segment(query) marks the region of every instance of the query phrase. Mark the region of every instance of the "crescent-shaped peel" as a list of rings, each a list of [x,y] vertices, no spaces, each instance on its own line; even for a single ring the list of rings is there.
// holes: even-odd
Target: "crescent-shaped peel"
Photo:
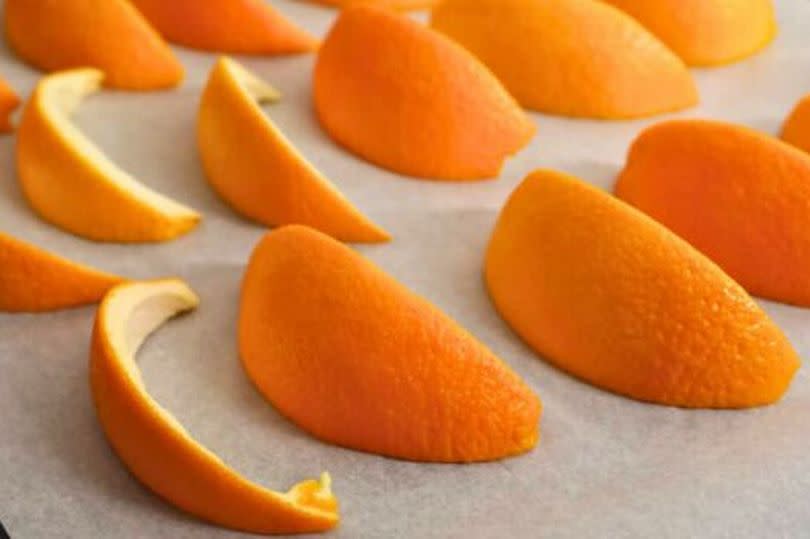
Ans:
[[[130,0],[155,27],[159,32],[172,42],[196,49],[237,54],[279,54],[309,52],[317,48],[318,41],[308,33],[296,26],[265,0],[152,0]]]
[[[103,76],[97,69],[85,68],[56,73],[42,78],[25,108],[18,131],[16,158],[19,182],[30,205],[43,219],[73,234],[97,241],[140,242],[169,240],[194,228],[201,217],[196,212],[148,188],[119,168],[70,121],[70,116],[86,96],[97,91]]]
[[[432,11],[431,25],[463,45],[488,66],[522,105],[533,110],[567,116],[618,119],[642,117],[686,108],[698,103],[698,94],[695,84],[683,61],[633,18],[614,7],[597,0],[445,0]]]
[[[6,38],[12,49],[25,61],[38,68],[49,72],[74,68],[91,67],[101,69],[106,74],[105,83],[114,88],[134,90],[153,90],[176,86],[183,78],[183,68],[167,44],[128,0],[6,0],[3,7]]]
[[[236,62],[228,58],[221,58],[213,68],[200,103],[197,131],[198,146],[208,181],[229,204],[242,215],[268,226],[291,224],[308,225],[343,241],[358,242],[383,242],[389,239],[388,234],[363,215],[316,169],[302,156],[270,118],[259,108],[259,103],[276,101],[281,97],[277,91]]]
[[[13,131],[10,116],[15,109],[20,105],[21,101],[16,92],[9,86],[5,80],[0,79],[0,133],[5,133]]]
[[[329,530],[338,524],[337,501],[330,489],[329,475],[323,474],[320,481],[311,480],[300,483],[285,493],[270,490],[249,481],[224,464],[217,456],[195,441],[172,414],[162,407],[147,393],[134,357],[145,338],[171,317],[196,308],[199,300],[183,281],[163,280],[120,285],[110,291],[99,307],[93,333],[90,360],[90,384],[99,421],[112,447],[130,471],[145,485],[170,503],[202,519],[225,527],[253,533],[301,533]]]
[[[511,195],[499,217],[486,254],[485,277],[491,297],[499,313],[534,350],[564,370],[596,386],[643,401],[689,408],[743,408],[775,403],[785,394],[801,361],[782,331],[740,286],[704,255],[660,224],[609,194],[565,174],[541,169],[529,175]]]
[[[42,312],[83,305],[99,301],[110,288],[122,282],[123,278],[78,264],[37,247],[0,232],[0,311],[15,312]]]

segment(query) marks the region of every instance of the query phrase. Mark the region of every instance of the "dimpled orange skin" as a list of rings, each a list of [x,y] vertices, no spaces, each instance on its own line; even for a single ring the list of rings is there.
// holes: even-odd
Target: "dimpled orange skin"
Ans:
[[[772,41],[777,32],[774,9],[771,0],[605,0],[636,18],[664,42],[688,64],[694,66],[714,66],[730,63],[747,57],[759,51]]]
[[[643,131],[631,147],[625,168],[620,175],[615,189],[618,196],[666,226],[709,257],[753,295],[810,307],[810,199],[810,156],[777,139],[742,126],[704,120],[680,120],[661,123]]]
[[[496,176],[506,158],[527,144],[535,132],[535,126],[492,74],[465,50],[445,37],[406,17],[377,8],[360,6],[348,8],[342,12],[319,51],[314,78],[314,100],[320,123],[335,141],[366,160],[398,173],[418,177],[449,180],[471,180]]]
[[[594,385],[642,401],[689,408],[746,408],[775,402],[785,393],[800,361],[785,336],[739,285],[706,257],[658,223],[619,200],[575,178],[554,171],[537,171],[526,178],[509,199],[498,220],[486,256],[485,276],[491,296],[500,314],[533,349],[562,369]]]
[[[801,99],[789,116],[782,129],[781,138],[786,142],[806,152],[810,153],[810,94]]]
[[[77,67],[95,67],[104,71],[106,85],[115,88],[137,90],[151,90],[173,87],[183,80],[183,68],[166,43],[127,0],[7,0],[4,7],[5,29],[8,41],[14,51],[25,61],[42,70],[53,71]]]
[[[208,181],[231,206],[246,216],[269,226],[297,223],[309,225],[343,241],[368,242],[384,242],[390,239],[387,233],[360,213],[293,149],[278,129],[265,116],[255,101],[240,84],[232,60],[220,59],[212,71],[201,101],[198,119],[198,145]]]
[[[5,133],[13,131],[13,127],[10,118],[11,113],[21,104],[21,100],[14,90],[2,79],[0,79],[0,133]]]
[[[608,119],[624,119],[642,117],[690,107],[697,103],[698,95],[693,79],[683,62],[662,43],[628,15],[613,7],[594,0],[447,0],[433,9],[431,25],[465,46],[493,71],[522,105],[530,109],[559,115]]]
[[[343,8],[351,6],[364,5],[368,5],[399,10],[412,10],[428,8],[432,7],[438,4],[441,0],[308,0],[312,2]]]
[[[55,310],[95,303],[100,300],[109,289],[124,281],[121,277],[102,272],[75,263],[50,253],[6,234],[0,233],[0,311],[13,312],[39,312]]]
[[[132,320],[117,321],[110,313],[119,295],[126,293],[125,284],[110,291],[99,306],[94,325],[90,349],[89,375],[91,391],[98,419],[111,446],[132,474],[147,487],[173,505],[204,520],[229,528],[257,534],[286,534],[325,531],[333,528],[339,523],[337,499],[327,490],[328,495],[321,496],[321,483],[312,480],[299,483],[286,493],[276,492],[248,480],[226,465],[219,457],[196,442],[176,419],[146,393],[137,365],[132,358],[121,357],[117,352],[122,335],[114,335],[111,326],[119,322],[127,324]],[[140,305],[142,311],[126,314],[136,320],[150,310],[147,305]],[[160,280],[133,284],[137,286],[160,285]]]
[[[318,42],[315,38],[295,25],[264,0],[170,0],[130,0],[160,32],[169,40],[175,43],[197,49],[238,54],[276,54],[309,52],[317,48]]]
[[[424,299],[418,297],[354,251],[323,234],[302,226],[287,226],[268,233],[253,252],[243,283],[239,324],[240,351],[244,367],[257,387],[279,411],[319,439],[346,447],[413,461],[463,462],[494,460],[530,450],[537,442],[541,404],[530,388],[508,367],[466,331]]]

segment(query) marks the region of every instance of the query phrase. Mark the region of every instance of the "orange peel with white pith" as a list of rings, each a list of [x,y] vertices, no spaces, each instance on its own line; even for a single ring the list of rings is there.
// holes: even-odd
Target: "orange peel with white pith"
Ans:
[[[119,168],[70,121],[70,116],[86,96],[98,91],[103,75],[97,69],[85,68],[56,73],[42,78],[24,110],[17,137],[16,163],[20,185],[29,204],[41,218],[73,234],[97,241],[126,242],[165,241],[186,233],[196,226],[201,217],[196,212],[150,189]]]
[[[84,305],[99,301],[107,291],[125,279],[78,264],[8,235],[0,232],[0,311],[15,312],[39,312],[55,310]]]
[[[291,224],[305,224],[343,241],[356,242],[383,242],[389,239],[388,234],[363,215],[316,169],[301,155],[270,118],[263,113],[258,103],[275,101],[281,97],[277,91],[236,62],[228,58],[221,58],[213,68],[200,103],[197,131],[198,146],[208,181],[222,198],[240,214],[268,226]]]
[[[230,468],[213,453],[194,440],[173,415],[157,403],[147,392],[134,357],[145,338],[171,317],[195,309],[200,301],[186,284],[176,279],[123,284],[110,291],[99,306],[93,333],[90,360],[90,384],[99,421],[112,447],[133,475],[154,492],[182,510],[220,526],[253,533],[299,533],[325,531],[338,524],[337,500],[331,492],[329,474],[323,474],[320,480],[303,481],[285,493],[273,491],[249,481]]]

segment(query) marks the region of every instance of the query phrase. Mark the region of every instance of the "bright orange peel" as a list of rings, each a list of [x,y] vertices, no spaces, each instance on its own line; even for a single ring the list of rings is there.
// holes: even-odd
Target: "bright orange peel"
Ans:
[[[243,282],[239,322],[239,347],[245,369],[258,388],[279,411],[318,438],[343,446],[407,460],[445,462],[465,462],[497,459],[529,451],[537,442],[541,403],[534,393],[513,371],[482,344],[434,306],[414,294],[350,248],[311,228],[295,225],[269,232],[253,251]]]
[[[801,363],[786,337],[744,289],[701,253],[663,226],[623,202],[575,178],[554,171],[537,171],[527,177],[511,196],[500,215],[486,254],[485,275],[490,294],[500,314],[533,349],[562,369],[598,387],[644,401],[690,408],[743,408],[773,403],[782,397]]]
[[[321,124],[334,140],[357,155],[384,168],[410,176],[452,180],[480,179],[497,175],[505,159],[528,143],[535,131],[535,126],[493,75],[470,54],[454,42],[408,18],[382,9],[362,6],[348,8],[342,12],[319,51],[314,78],[314,102]]]
[[[164,280],[120,285],[109,292],[99,307],[93,334],[90,361],[90,383],[99,421],[112,447],[133,475],[154,492],[177,507],[205,520],[225,527],[253,533],[296,533],[325,531],[338,524],[337,501],[331,491],[329,476],[325,473],[319,481],[310,480],[300,483],[285,493],[270,490],[249,481],[227,466],[217,456],[194,440],[173,415],[157,403],[147,392],[134,357],[145,338],[171,317],[196,308],[200,300],[181,280]]]
[[[22,59],[36,67],[48,72],[81,67],[96,67],[106,74],[106,84],[116,88],[139,90],[150,90],[171,87],[180,83],[183,77],[183,68],[170,49],[160,36],[127,0],[6,0],[4,7],[5,30],[8,41],[12,48]]]
[[[264,0],[170,0],[130,0],[157,29],[170,41],[195,49],[238,54],[275,54],[309,52],[317,48],[318,41],[308,33],[295,25]]]
[[[712,66],[726,64],[749,56],[759,51],[772,41],[777,32],[773,2],[769,0],[605,0],[634,17],[662,40],[688,64],[694,66]]]
[[[365,5],[380,7],[398,10],[413,10],[430,8],[438,4],[442,0],[309,0],[307,1],[343,8],[352,6]]]
[[[86,96],[97,91],[103,76],[99,70],[86,68],[57,73],[42,78],[25,108],[19,128],[16,152],[18,178],[29,204],[45,220],[69,232],[92,240],[127,242],[162,241],[171,239],[195,227],[200,218],[196,212],[147,188],[115,165],[86,137],[70,121],[70,116]]]
[[[618,119],[641,117],[685,108],[697,104],[698,96],[693,79],[683,62],[653,35],[631,17],[613,7],[596,0],[446,0],[433,9],[431,25],[466,47],[491,69],[524,107],[544,112],[570,116]]]
[[[263,113],[258,103],[276,101],[280,96],[278,92],[233,60],[224,57],[215,64],[203,94],[199,110],[197,134],[200,153],[209,183],[238,212],[265,225],[306,224],[343,241],[366,242],[380,242],[389,240],[388,234],[355,209],[345,197],[297,151],[272,120]]]
[[[5,80],[0,79],[0,133],[11,132],[13,129],[11,122],[10,116],[15,109],[20,105],[21,101],[17,94],[8,84]]]
[[[15,312],[41,312],[79,306],[98,302],[109,289],[123,281],[120,277],[78,264],[56,255],[6,234],[0,232],[0,311]]]
[[[800,100],[790,114],[782,128],[781,137],[784,141],[806,152],[810,153],[810,93]]]
[[[713,260],[752,294],[789,303],[810,306],[810,274],[806,270],[810,265],[810,156],[773,137],[739,125],[703,120],[678,120],[660,123],[642,132],[631,146],[625,167],[620,175],[615,189],[618,196],[665,225]]]

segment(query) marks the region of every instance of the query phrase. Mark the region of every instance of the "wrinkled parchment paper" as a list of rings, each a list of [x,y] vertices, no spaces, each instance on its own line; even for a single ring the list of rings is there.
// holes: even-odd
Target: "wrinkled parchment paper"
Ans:
[[[247,255],[264,230],[239,218],[215,196],[203,179],[193,133],[198,96],[215,56],[177,48],[188,72],[185,84],[175,91],[141,94],[105,91],[83,104],[75,121],[115,162],[145,183],[203,212],[205,221],[191,234],[168,244],[132,246],[97,244],[74,237],[42,222],[28,209],[15,179],[12,136],[0,136],[0,229],[86,263],[133,277],[181,276],[202,296],[197,312],[166,324],[146,344],[138,357],[148,390],[180,420],[197,439],[251,479],[279,490],[329,469],[342,505],[342,524],[329,537],[361,538],[628,537],[807,537],[810,533],[810,385],[806,368],[799,372],[785,401],[775,406],[744,412],[686,411],[642,404],[589,387],[539,360],[496,315],[481,284],[482,254],[499,207],[526,173],[541,166],[566,170],[604,188],[610,188],[632,137],[653,120],[611,123],[534,116],[540,131],[531,145],[510,161],[497,181],[446,185],[399,177],[358,160],[334,145],[318,128],[311,107],[310,80],[313,57],[243,59],[246,65],[284,92],[285,100],[266,109],[292,141],[362,210],[393,233],[392,244],[359,248],[373,261],[456,318],[524,376],[545,402],[541,443],[531,454],[495,463],[463,466],[406,463],[333,447],[317,441],[281,417],[253,388],[239,365],[235,340],[238,288]],[[218,538],[242,536],[195,520],[155,497],[130,476],[109,447],[97,424],[88,389],[88,344],[94,307],[37,315],[0,315],[0,518],[13,538]],[[678,116],[700,116],[735,121],[774,133],[795,101],[810,88],[810,1],[776,0],[782,33],[763,54],[727,68],[695,71],[703,104]],[[810,356],[810,310],[762,302],[804,357]],[[275,5],[308,29],[323,35],[335,12],[302,2],[274,0]],[[0,49],[0,73],[25,95],[30,91],[39,73],[19,63],[3,44]]]

